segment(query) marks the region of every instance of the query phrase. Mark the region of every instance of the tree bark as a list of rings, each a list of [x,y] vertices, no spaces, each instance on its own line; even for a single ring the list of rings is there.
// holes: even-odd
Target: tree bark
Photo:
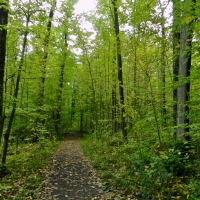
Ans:
[[[92,105],[93,119],[95,123],[95,128],[93,129],[97,130],[98,121],[97,108],[96,93],[95,87],[96,83],[95,79],[92,72],[92,67],[91,62],[89,58],[89,54],[88,49],[84,40],[82,40],[82,42],[83,52],[86,57],[86,61],[88,66],[90,78],[91,78],[91,83],[92,95],[92,99],[93,103]]]
[[[8,5],[8,1],[5,2],[7,3],[0,3],[0,143],[1,145],[1,140],[3,132],[4,118],[3,104],[4,98],[3,99],[4,87],[4,71],[5,65],[6,47],[6,39],[7,31],[6,26],[8,22],[8,9],[6,8]]]
[[[162,12],[161,21],[162,34],[161,47],[161,92],[161,114],[163,123],[163,127],[166,127],[167,121],[166,116],[167,112],[166,107],[166,79],[165,81],[166,76],[165,72],[166,60],[166,53],[165,55],[166,50],[166,46],[165,42],[166,38],[165,29],[165,21],[164,12],[164,8],[161,7]],[[161,2],[160,3],[161,5]]]
[[[117,123],[116,119],[117,115],[116,104],[117,104],[116,97],[116,84],[114,83],[112,87],[112,121],[113,125],[112,123],[113,130],[112,131],[114,135],[117,131]]]
[[[117,102],[116,87],[116,77],[115,79],[116,75],[115,69],[116,61],[116,56],[114,56],[112,64],[113,64],[112,71],[112,132],[114,135],[117,131],[117,119],[116,121],[117,115]]]
[[[179,62],[178,75],[179,79],[178,79],[177,98],[177,113],[176,124],[177,128],[176,135],[176,139],[189,139],[189,136],[186,135],[187,132],[189,132],[189,116],[188,118],[189,110],[189,105],[188,105],[190,97],[190,81],[191,59],[192,43],[193,35],[193,31],[192,26],[194,21],[192,19],[192,21],[182,26],[181,30],[180,39],[180,47]],[[190,2],[188,1],[190,0],[186,0],[183,2],[184,8],[185,9],[183,12],[184,16],[189,17],[187,16],[192,16],[194,11],[196,1],[194,0]],[[186,5],[187,2],[191,3],[191,7],[189,15],[188,14],[186,10],[187,10]]]
[[[28,34],[27,28],[29,24],[31,15],[29,12],[27,15],[26,27],[26,31],[24,32],[24,36],[22,48],[20,63],[19,64],[17,77],[16,82],[14,93],[14,95],[12,109],[8,124],[6,131],[6,133],[4,135],[3,155],[2,156],[2,164],[5,164],[6,162],[7,152],[8,148],[8,144],[11,130],[13,121],[15,114],[17,102],[16,101],[18,97],[19,86],[21,74],[22,67],[24,62],[24,56],[27,42],[27,38]]]
[[[64,51],[63,56],[63,62],[60,67],[60,74],[59,85],[58,94],[57,101],[58,99],[57,106],[56,117],[56,121],[55,128],[58,133],[60,133],[61,117],[62,101],[63,86],[64,76],[64,71],[66,62],[67,50],[68,45],[67,42],[67,35],[68,34],[64,33],[64,43],[65,43],[63,51]]]
[[[50,35],[51,31],[52,23],[53,18],[55,9],[56,7],[56,0],[54,0],[49,14],[49,19],[47,25],[47,30],[46,35],[44,41],[44,51],[43,62],[42,71],[42,75],[40,79],[39,88],[39,104],[38,102],[39,107],[39,111],[41,114],[42,110],[42,107],[44,103],[44,87],[46,75],[46,66],[48,55],[48,51]]]
[[[173,37],[173,123],[174,127],[176,126],[177,108],[177,93],[178,75],[179,61],[180,43],[180,22],[179,24],[180,18],[180,8],[179,3],[175,0],[173,0],[173,29],[172,33]],[[175,139],[176,137],[176,130],[174,133]]]
[[[188,29],[187,25],[182,27],[181,36],[180,54],[179,59],[179,67],[178,71],[179,79],[179,85],[177,91],[177,100],[178,98],[177,105],[177,117],[176,121],[177,125],[176,138],[184,139],[186,131],[186,130],[189,131],[188,124],[189,126],[189,121],[188,117],[189,109],[188,105],[190,88],[190,81],[189,81],[191,66],[191,45],[187,43],[189,42],[187,41],[192,40],[191,36],[189,36]],[[186,50],[189,46],[190,50]]]
[[[113,0],[112,3],[113,3],[114,11],[114,25],[116,40],[116,44],[117,58],[118,72],[119,90],[120,99],[121,117],[121,126],[122,134],[124,139],[127,140],[126,120],[125,113],[124,100],[124,96],[123,79],[123,75],[122,66],[123,68],[122,62],[121,47],[121,43],[119,35],[120,32],[119,23],[118,8],[116,4],[117,4],[116,0]]]

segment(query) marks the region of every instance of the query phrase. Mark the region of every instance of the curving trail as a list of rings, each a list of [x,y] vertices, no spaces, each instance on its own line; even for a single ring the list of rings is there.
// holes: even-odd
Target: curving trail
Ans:
[[[62,142],[58,150],[55,154],[53,158],[52,163],[49,168],[46,181],[45,181],[43,189],[39,198],[37,199],[54,200],[94,200],[92,199],[104,200],[101,183],[97,177],[95,171],[90,164],[88,160],[84,156],[80,147],[78,135],[77,133],[71,133],[66,136],[66,140]]]

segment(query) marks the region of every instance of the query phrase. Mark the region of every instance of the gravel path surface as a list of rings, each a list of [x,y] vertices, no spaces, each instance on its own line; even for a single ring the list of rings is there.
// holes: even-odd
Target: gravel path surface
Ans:
[[[66,136],[66,140],[62,142],[58,150],[55,154],[53,158],[52,163],[48,170],[47,178],[44,184],[44,186],[39,199],[52,200],[92,200],[96,199],[100,200],[104,200],[101,183],[96,174],[94,169],[92,167],[89,162],[84,155],[80,147],[78,135],[77,133],[70,133]]]

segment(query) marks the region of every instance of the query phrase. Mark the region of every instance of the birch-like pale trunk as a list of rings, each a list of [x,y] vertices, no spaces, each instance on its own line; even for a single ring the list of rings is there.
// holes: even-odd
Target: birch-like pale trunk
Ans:
[[[188,105],[190,98],[190,77],[192,50],[192,45],[193,33],[192,26],[194,22],[194,20],[192,20],[188,23],[187,23],[181,27],[180,42],[179,66],[178,71],[178,85],[179,83],[177,90],[177,109],[176,124],[177,128],[176,133],[176,139],[181,139],[179,140],[188,139],[190,137],[185,134],[189,131],[189,116],[188,118],[189,110],[189,105]],[[195,6],[196,0],[185,0],[183,3],[185,9],[183,13],[185,17],[192,16],[195,10]],[[190,9],[189,11],[188,9],[188,4]]]
[[[190,88],[188,84],[189,84],[189,78],[191,66],[191,52],[190,54],[191,49],[187,51],[187,48],[191,48],[190,47],[187,40],[191,39],[188,32],[188,26],[183,26],[181,32],[181,42],[180,46],[179,65],[178,73],[179,77],[179,85],[177,89],[177,112],[176,123],[177,125],[176,138],[183,139],[184,139],[185,134],[186,132],[186,128],[189,124],[186,123],[187,119],[188,105],[189,96]]]

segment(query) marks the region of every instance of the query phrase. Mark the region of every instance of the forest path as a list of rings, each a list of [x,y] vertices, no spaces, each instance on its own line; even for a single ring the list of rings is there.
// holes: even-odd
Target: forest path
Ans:
[[[53,157],[52,163],[49,168],[46,181],[40,197],[37,198],[41,199],[50,200],[50,199],[55,200],[81,200],[104,199],[103,196],[102,187],[100,181],[97,177],[95,171],[92,167],[89,162],[83,154],[80,144],[79,138],[77,133],[69,133],[66,138],[61,144],[59,148]]]

